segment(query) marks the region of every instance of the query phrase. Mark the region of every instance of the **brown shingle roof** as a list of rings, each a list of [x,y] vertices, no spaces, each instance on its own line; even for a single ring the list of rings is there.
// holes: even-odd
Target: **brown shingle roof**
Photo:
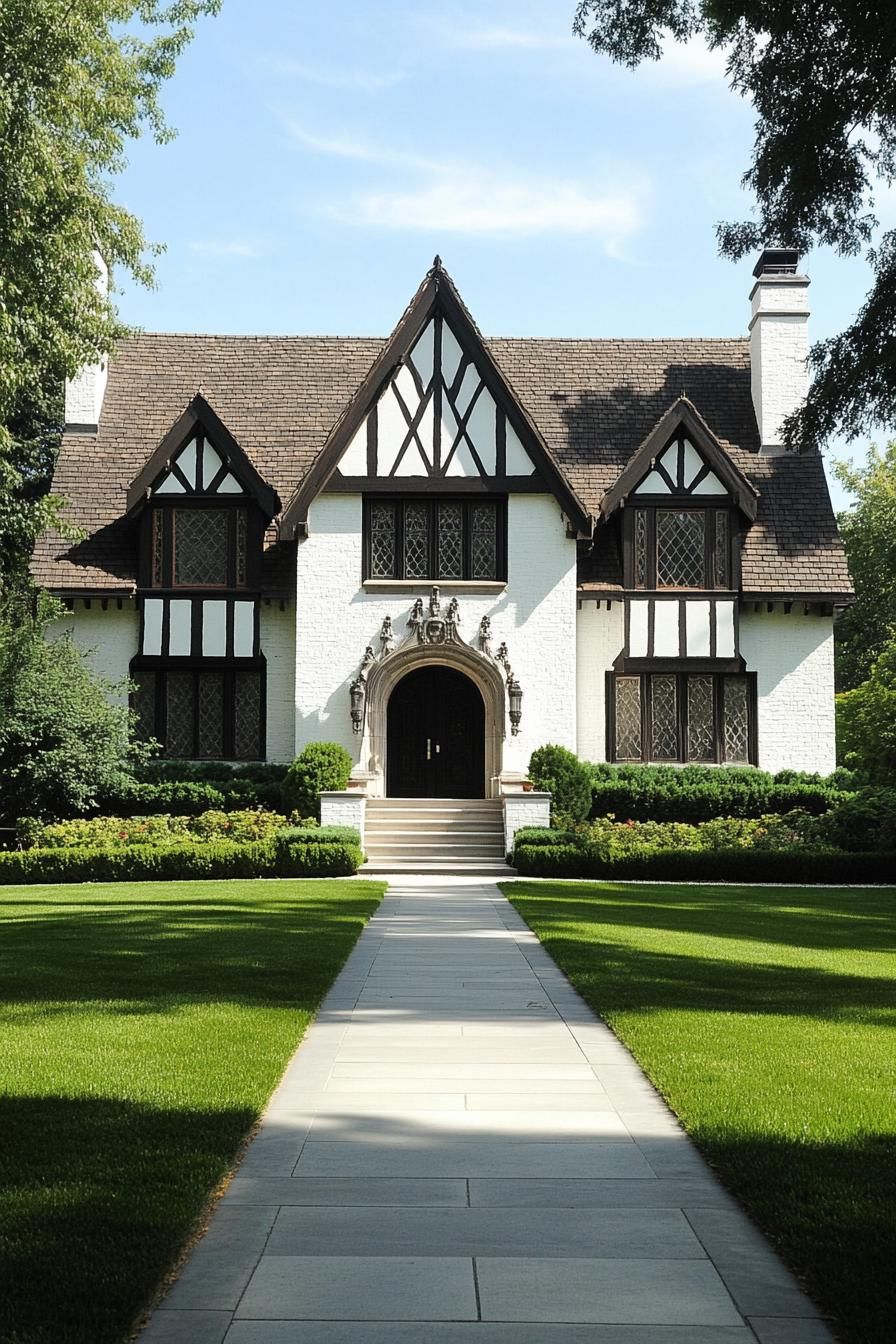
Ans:
[[[66,434],[52,488],[71,501],[70,517],[90,534],[75,546],[49,534],[38,543],[33,568],[37,581],[57,591],[132,590],[134,581],[134,532],[123,520],[127,487],[195,393],[200,390],[264,477],[287,503],[384,344],[379,338],[255,337],[143,334],[122,342],[112,363],[98,434]],[[747,340],[595,340],[495,339],[488,342],[491,353],[585,506],[597,516],[600,499],[660,417],[683,392],[694,404],[742,472],[760,491],[758,517],[747,536],[742,560],[745,591],[844,594],[851,588],[832,512],[820,456],[761,459],[750,392],[749,349]],[[604,587],[619,580],[618,565],[599,528],[594,555],[583,560],[581,579]]]

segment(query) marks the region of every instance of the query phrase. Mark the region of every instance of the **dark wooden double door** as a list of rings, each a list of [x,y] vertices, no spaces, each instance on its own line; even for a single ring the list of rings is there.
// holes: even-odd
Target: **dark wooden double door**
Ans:
[[[390,797],[473,798],[484,796],[484,705],[478,687],[462,673],[444,666],[434,666],[410,672],[396,686],[389,699],[387,737],[387,790]]]

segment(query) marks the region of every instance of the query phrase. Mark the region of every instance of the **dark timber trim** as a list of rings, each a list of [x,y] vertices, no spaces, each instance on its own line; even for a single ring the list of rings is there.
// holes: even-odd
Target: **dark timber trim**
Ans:
[[[731,459],[693,404],[686,397],[680,397],[670,408],[636,451],[614,484],[604,495],[600,507],[600,518],[607,519],[619,507],[629,502],[630,494],[647,474],[673,438],[681,431],[685,432],[726,488],[744,515],[752,522],[756,518],[758,493]],[[697,496],[701,504],[711,508],[714,496]],[[677,484],[669,481],[671,491],[677,492]],[[645,497],[657,503],[659,498]],[[662,496],[668,502],[670,497]]]
[[[280,511],[281,502],[277,493],[261,476],[243,449],[201,394],[197,394],[161,441],[129,488],[127,496],[127,514],[132,515],[146,503],[152,489],[159,476],[171,468],[172,460],[189,441],[197,429],[201,429],[224,460],[225,464],[242,486],[246,494],[254,498],[269,521]],[[185,500],[195,497],[191,490],[183,495],[168,498]],[[222,501],[237,502],[237,495],[221,496]],[[217,485],[217,477],[209,489]]]
[[[282,534],[287,538],[305,534],[310,505],[322,490],[329,486],[343,452],[433,315],[447,319],[464,354],[476,364],[480,377],[518,435],[538,471],[578,532],[591,536],[592,519],[550,451],[535,424],[521,405],[495,362],[447,273],[438,263],[428,273],[388,341],[353,398],[333,428],[320,452],[283,514]],[[370,491],[372,482],[366,481],[363,488]]]

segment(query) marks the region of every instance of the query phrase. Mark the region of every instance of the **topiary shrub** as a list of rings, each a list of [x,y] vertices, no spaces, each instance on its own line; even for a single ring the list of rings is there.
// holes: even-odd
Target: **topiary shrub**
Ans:
[[[325,791],[337,791],[345,789],[350,778],[353,762],[349,752],[339,744],[323,742],[308,744],[289,768],[282,786],[283,794],[286,807],[298,811],[304,816],[320,816],[320,792]]]
[[[558,745],[549,744],[539,748],[532,754],[529,764],[529,774],[537,790],[551,793],[551,816],[581,820],[589,815],[592,801],[591,771],[588,765],[579,761],[572,751]]]

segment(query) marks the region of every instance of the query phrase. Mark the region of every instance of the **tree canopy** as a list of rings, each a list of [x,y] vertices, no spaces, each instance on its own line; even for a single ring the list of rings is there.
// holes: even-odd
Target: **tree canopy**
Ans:
[[[856,599],[837,623],[838,658],[837,663],[838,687],[850,691],[869,677],[874,663],[896,638],[896,441],[882,449],[871,446],[865,464],[838,463],[835,468],[838,479],[855,498],[855,505],[839,514],[838,522],[856,592]]]
[[[92,810],[107,793],[120,788],[134,762],[147,758],[150,748],[130,742],[131,713],[121,697],[124,689],[94,675],[84,654],[67,631],[47,639],[47,627],[64,615],[61,605],[46,594],[19,589],[0,595],[0,816],[8,820],[19,815],[62,816]]]
[[[815,378],[806,403],[784,426],[787,446],[804,452],[818,447],[837,431],[852,439],[877,423],[896,424],[896,228],[876,237],[874,190],[889,187],[896,175],[896,27],[891,0],[653,0],[579,0],[573,30],[599,52],[632,69],[644,60],[660,60],[666,34],[681,43],[697,36],[726,53],[730,87],[751,100],[757,116],[753,157],[742,184],[756,195],[756,219],[718,224],[719,251],[734,260],[768,244],[806,251],[822,243],[847,256],[865,251],[873,274],[872,287],[854,321],[842,333],[813,346],[809,361]]]
[[[60,503],[46,497],[47,457],[59,427],[58,395],[64,379],[111,348],[124,331],[111,299],[97,288],[96,249],[111,269],[117,267],[145,284],[152,283],[151,254],[138,219],[112,199],[112,179],[125,165],[125,145],[146,130],[160,142],[171,137],[159,101],[160,87],[171,76],[200,16],[217,13],[222,0],[4,0],[0,8],[0,531],[7,540],[0,556],[0,586],[10,578],[11,566],[21,567],[37,532],[60,516]]]

